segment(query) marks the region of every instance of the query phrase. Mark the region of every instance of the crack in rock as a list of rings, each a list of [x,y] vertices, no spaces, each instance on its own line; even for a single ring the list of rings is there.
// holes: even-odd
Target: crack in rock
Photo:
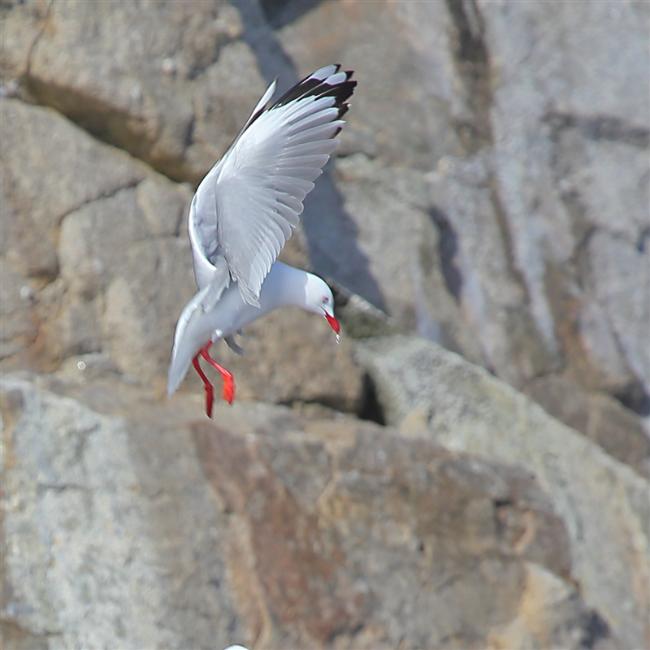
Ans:
[[[457,303],[460,303],[463,284],[463,279],[461,270],[458,264],[458,256],[459,248],[457,232],[444,213],[437,208],[431,207],[428,212],[431,219],[438,232],[438,254],[440,262],[441,273],[447,290]]]
[[[57,218],[57,225],[60,227],[65,219],[72,214],[85,207],[95,202],[115,197],[118,194],[123,191],[136,188],[143,182],[144,177],[128,182],[108,191],[103,192],[94,197],[87,199],[67,210]]]
[[[23,74],[24,79],[29,79],[33,56],[36,48],[45,31],[49,17],[50,17],[52,8],[55,0],[49,0],[45,13],[42,19],[42,22],[35,37],[28,50],[27,58],[24,75]]]
[[[542,121],[550,126],[556,140],[558,132],[568,129],[576,129],[584,137],[591,140],[617,142],[641,149],[647,149],[650,145],[650,129],[632,124],[615,116],[601,115],[587,116],[555,111],[550,111],[543,116]]]

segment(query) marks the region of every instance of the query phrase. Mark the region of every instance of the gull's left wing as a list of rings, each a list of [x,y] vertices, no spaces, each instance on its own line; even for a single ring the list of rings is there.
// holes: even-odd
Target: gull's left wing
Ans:
[[[227,284],[232,280],[236,282],[243,299],[250,304],[257,305],[262,284],[271,267],[299,220],[304,200],[336,146],[335,137],[345,123],[341,118],[348,109],[347,102],[357,83],[351,79],[352,72],[340,71],[339,65],[330,65],[316,71],[297,84],[278,100],[270,104],[274,87],[272,83],[256,107],[243,130],[225,155],[203,181],[197,192],[197,204],[190,217],[190,233],[196,266],[202,267],[203,278],[209,278],[206,268],[213,266],[215,281]]]

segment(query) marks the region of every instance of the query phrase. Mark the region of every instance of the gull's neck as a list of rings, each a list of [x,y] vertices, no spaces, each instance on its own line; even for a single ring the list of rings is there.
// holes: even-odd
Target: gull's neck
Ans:
[[[305,307],[306,301],[306,288],[308,280],[310,274],[303,270],[292,267],[281,262],[275,262],[272,266],[263,286],[262,291],[262,297],[268,297],[269,303],[269,307],[274,308],[280,306],[292,306]]]

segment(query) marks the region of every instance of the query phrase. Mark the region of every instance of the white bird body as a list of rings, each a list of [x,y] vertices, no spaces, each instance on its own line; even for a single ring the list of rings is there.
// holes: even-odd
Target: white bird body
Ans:
[[[333,312],[334,304],[331,289],[317,276],[276,261],[277,256],[298,223],[304,200],[336,145],[335,137],[345,123],[340,119],[348,108],[347,100],[355,87],[351,72],[341,72],[338,66],[331,65],[320,69],[305,78],[274,103],[270,101],[275,89],[275,82],[270,85],[232,145],[201,182],[191,203],[188,225],[196,282],[199,290],[183,309],[176,328],[168,379],[168,395],[179,387],[192,362],[205,384],[208,416],[212,407],[212,386],[198,364],[200,354],[231,383],[223,397],[231,402],[234,395],[232,375],[209,356],[208,347],[223,337],[231,347],[237,348],[230,337],[250,323],[278,307],[296,306],[325,317],[338,336],[339,326]]]
[[[209,340],[214,343],[222,339],[235,334],[259,318],[278,308],[290,306],[300,307],[321,315],[322,309],[309,309],[310,295],[319,295],[321,304],[324,299],[331,300],[331,290],[319,277],[281,262],[275,262],[263,283],[259,298],[259,307],[251,305],[244,300],[236,284],[232,284],[224,291],[215,307],[207,311],[197,308],[210,285],[198,292],[188,304],[181,315],[174,342],[174,351],[169,371],[168,391],[171,395],[182,381],[197,350]]]

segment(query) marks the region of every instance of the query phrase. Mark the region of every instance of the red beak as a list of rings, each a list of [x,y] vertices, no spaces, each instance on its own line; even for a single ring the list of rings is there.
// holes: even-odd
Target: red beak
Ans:
[[[328,322],[330,326],[334,331],[337,334],[341,333],[340,332],[340,325],[337,319],[333,316],[325,312],[324,315]]]

